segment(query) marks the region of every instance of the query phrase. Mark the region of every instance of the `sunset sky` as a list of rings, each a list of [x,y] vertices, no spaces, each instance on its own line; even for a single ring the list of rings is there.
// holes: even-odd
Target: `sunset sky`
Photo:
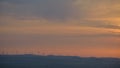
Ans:
[[[39,54],[43,54],[64,55],[80,56],[87,57],[116,57],[120,58],[120,0],[0,0],[0,52],[1,54],[5,53],[12,54],[23,54],[28,53]]]

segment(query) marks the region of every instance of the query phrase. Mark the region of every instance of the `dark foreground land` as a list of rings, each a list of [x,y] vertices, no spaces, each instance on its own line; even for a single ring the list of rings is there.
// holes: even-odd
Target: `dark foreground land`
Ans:
[[[114,58],[86,58],[74,56],[51,56],[53,55],[49,56],[51,55],[47,56],[29,55],[0,55],[0,68],[120,68],[120,59]]]

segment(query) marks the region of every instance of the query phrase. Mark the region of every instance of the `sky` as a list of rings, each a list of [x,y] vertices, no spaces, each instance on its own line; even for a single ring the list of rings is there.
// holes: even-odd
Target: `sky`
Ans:
[[[50,55],[48,54],[57,55],[70,55],[74,56],[93,57],[116,57],[120,58],[120,0],[0,0],[0,53],[3,54],[3,53],[10,54],[25,54],[29,53],[36,54],[41,54]]]

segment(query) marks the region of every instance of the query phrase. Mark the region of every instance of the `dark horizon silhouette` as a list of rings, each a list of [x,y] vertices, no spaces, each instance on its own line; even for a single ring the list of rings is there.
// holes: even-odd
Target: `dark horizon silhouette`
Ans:
[[[62,56],[52,55],[39,55],[29,54],[26,54],[22,55],[0,55],[0,68],[119,68],[120,66],[120,58],[103,58],[91,57],[87,57],[71,56],[64,56],[60,55]]]
[[[64,57],[69,56],[73,57],[86,58],[113,58],[120,59],[120,57],[104,57],[100,56],[102,57],[92,56],[84,56],[72,55],[68,55],[56,54],[50,54],[42,53],[36,54],[32,53],[28,53],[16,54],[18,53],[13,54],[5,53],[1,53],[0,56],[66,56]]]

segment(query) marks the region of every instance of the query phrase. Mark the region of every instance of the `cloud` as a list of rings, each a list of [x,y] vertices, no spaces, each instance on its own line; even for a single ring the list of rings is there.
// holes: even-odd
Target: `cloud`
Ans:
[[[93,27],[100,28],[113,29],[120,29],[120,27],[118,23],[114,23],[106,20],[94,20],[90,19],[92,20],[88,19],[90,20],[85,20],[84,22],[80,22],[79,25]]]
[[[120,38],[119,40],[120,36],[118,33],[113,33],[105,29],[100,30],[102,29],[100,29],[87,27],[82,27],[84,28],[77,26],[68,26],[58,25],[50,26],[43,25],[36,27],[37,26],[21,27],[5,27],[0,30],[0,38],[1,36],[0,43],[2,48],[2,46],[5,47],[31,47],[29,46],[33,47],[35,46],[42,47],[46,46],[50,47],[73,46],[73,47],[76,46],[84,47],[89,46],[87,47],[92,46],[99,46],[100,44],[100,47],[105,47],[103,46],[109,47],[113,47],[114,44],[114,47],[118,47],[120,43],[119,44]]]
[[[74,12],[73,3],[73,1],[71,0],[33,0],[35,1],[31,0],[3,0],[5,1],[1,1],[2,7],[2,9],[3,13],[7,13],[15,15],[24,16],[35,16],[44,18],[49,19],[66,19],[72,16]],[[10,6],[8,5],[13,5],[12,7],[8,7]],[[7,4],[8,6],[6,6],[6,2]]]
[[[109,29],[120,29],[120,25],[119,27],[120,23],[119,24],[120,20],[120,8],[119,10],[120,6],[120,1],[118,0],[91,0],[93,1],[89,0],[76,0],[76,3],[75,4],[79,7],[77,7],[79,10],[79,14],[78,12],[80,22],[78,22],[80,25],[92,27],[104,28]]]
[[[118,0],[105,0],[107,1],[101,0],[69,0],[33,0],[35,1],[31,0],[1,0],[0,3],[3,6],[1,7],[2,11],[1,12],[4,17],[4,15],[8,16],[12,16],[14,18],[18,18],[16,22],[23,20],[24,22],[26,21],[33,22],[36,20],[32,21],[31,18],[34,17],[35,17],[39,24],[40,23],[44,23],[40,21],[43,19],[48,20],[53,20],[48,22],[50,23],[56,20],[63,20],[65,21],[64,24],[71,24],[71,21],[74,20],[73,24],[80,24],[80,26],[87,26],[92,27],[105,28],[110,29],[108,28],[115,29],[119,29],[120,27],[118,26],[120,21],[120,20],[116,20],[115,18],[120,19],[120,8],[119,10],[120,4],[119,6],[120,1]],[[109,18],[110,18],[110,20],[106,20]],[[96,19],[97,17],[97,20],[92,20],[95,19]],[[104,20],[100,19],[103,18],[104,18]],[[7,22],[2,22],[5,23]],[[29,17],[29,21],[28,19]],[[67,23],[66,21],[67,19]],[[58,23],[57,21],[56,23]],[[59,23],[61,23],[60,21]],[[89,20],[86,20],[87,19]],[[109,23],[111,24],[108,24]]]

